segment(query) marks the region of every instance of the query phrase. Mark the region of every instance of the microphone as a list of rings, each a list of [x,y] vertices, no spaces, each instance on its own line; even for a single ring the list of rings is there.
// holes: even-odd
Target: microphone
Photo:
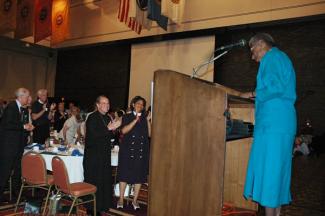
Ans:
[[[216,49],[214,52],[225,50],[229,50],[233,48],[233,47],[237,47],[238,46],[242,47],[246,46],[247,43],[245,39],[240,39],[237,43],[233,43],[228,45],[222,46]]]

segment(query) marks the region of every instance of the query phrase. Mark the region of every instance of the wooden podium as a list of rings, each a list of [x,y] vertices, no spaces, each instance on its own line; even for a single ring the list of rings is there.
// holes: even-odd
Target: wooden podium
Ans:
[[[239,139],[226,143],[226,119],[224,115],[225,110],[229,107],[232,117],[241,118],[247,121],[253,121],[253,104],[236,100],[230,100],[231,95],[238,96],[239,92],[220,85],[197,79],[193,79],[189,76],[172,71],[164,70],[157,70],[154,77],[153,118],[150,159],[149,194],[148,216],[176,216],[221,215],[223,201],[239,207],[257,210],[257,204],[245,200],[242,196],[248,157],[252,138]]]

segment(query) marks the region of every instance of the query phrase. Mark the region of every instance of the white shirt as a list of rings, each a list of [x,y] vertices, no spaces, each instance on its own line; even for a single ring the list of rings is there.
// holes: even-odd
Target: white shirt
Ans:
[[[63,136],[63,131],[64,127],[68,127],[67,131],[66,132],[66,140],[68,144],[74,144],[75,142],[76,135],[77,131],[80,126],[81,123],[76,120],[75,116],[71,116],[70,118],[65,121],[64,125],[59,134],[60,139],[61,138],[65,138]]]
[[[22,106],[20,102],[16,99],[17,107],[18,105],[19,112],[21,112],[21,106]]]

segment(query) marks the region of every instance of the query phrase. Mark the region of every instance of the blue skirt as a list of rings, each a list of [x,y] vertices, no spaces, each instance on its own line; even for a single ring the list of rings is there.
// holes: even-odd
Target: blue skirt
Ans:
[[[259,203],[263,206],[271,208],[276,208],[280,206],[291,202],[290,184],[291,180],[292,152],[294,137],[293,135],[277,133],[255,133],[249,159],[244,190],[244,197],[247,199],[251,199]]]

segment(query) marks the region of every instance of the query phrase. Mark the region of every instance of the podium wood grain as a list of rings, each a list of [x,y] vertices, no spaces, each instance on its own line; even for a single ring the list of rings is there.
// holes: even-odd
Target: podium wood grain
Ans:
[[[226,95],[224,90],[216,87],[215,85],[198,80],[182,74],[166,70],[155,71],[154,82],[153,120],[150,158],[149,199],[148,214],[151,216],[176,216],[221,215],[223,190],[223,185],[225,161],[225,119],[223,115],[226,108]]]

